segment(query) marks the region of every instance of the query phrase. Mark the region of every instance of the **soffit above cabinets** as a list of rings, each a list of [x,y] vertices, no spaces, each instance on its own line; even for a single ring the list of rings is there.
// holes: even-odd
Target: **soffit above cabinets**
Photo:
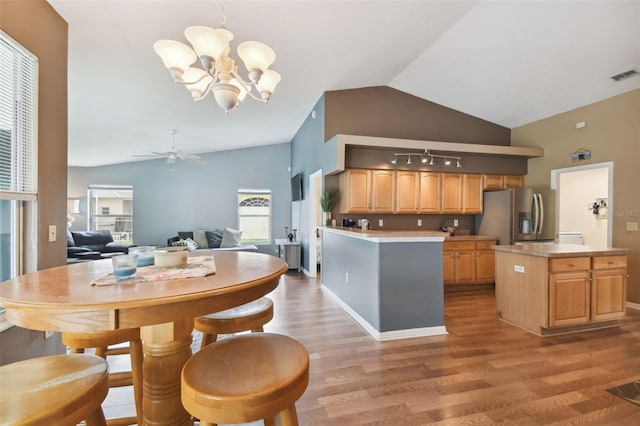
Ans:
[[[334,143],[336,150],[336,170],[332,173],[339,173],[345,170],[345,156],[347,146],[367,147],[371,148],[400,150],[404,149],[421,151],[425,150],[436,151],[440,153],[485,155],[502,156],[525,158],[534,158],[544,156],[544,149],[535,147],[519,147],[496,145],[471,144],[461,143],[411,140],[368,136],[348,135],[343,135],[339,134],[328,140],[327,143]]]

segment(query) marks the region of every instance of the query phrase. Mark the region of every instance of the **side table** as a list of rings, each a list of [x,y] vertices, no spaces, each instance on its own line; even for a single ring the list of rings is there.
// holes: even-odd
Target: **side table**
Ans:
[[[301,261],[300,251],[301,243],[298,241],[290,241],[286,239],[275,239],[276,255],[287,263],[289,269],[297,269],[299,273],[301,270]]]

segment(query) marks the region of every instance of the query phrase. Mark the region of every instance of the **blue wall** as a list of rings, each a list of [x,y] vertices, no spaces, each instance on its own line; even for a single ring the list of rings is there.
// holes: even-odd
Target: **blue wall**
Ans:
[[[291,226],[290,214],[291,196],[289,167],[291,154],[290,143],[210,153],[199,155],[208,163],[204,165],[178,161],[171,170],[163,159],[87,168],[79,167],[68,167],[68,198],[81,198],[81,213],[77,215],[72,230],[86,230],[86,204],[87,186],[91,184],[132,185],[134,189],[133,219],[134,227],[134,240],[135,244],[166,245],[166,239],[181,231],[187,231],[198,228],[221,228],[226,226],[234,228],[238,226],[237,189],[270,189],[272,193],[272,238],[284,238],[284,226]],[[273,245],[261,246],[259,251],[273,254]]]
[[[312,118],[311,112],[294,137],[291,143],[291,154],[292,176],[300,172],[303,177],[303,201],[292,202],[292,226],[297,229],[302,248],[302,266],[309,271],[308,249],[310,240],[315,243],[315,236],[310,235],[314,230],[309,228],[309,208],[319,200],[309,200],[309,176],[322,168],[324,174],[336,170],[336,141],[324,143],[325,108],[323,95],[313,109],[316,113],[316,118]]]

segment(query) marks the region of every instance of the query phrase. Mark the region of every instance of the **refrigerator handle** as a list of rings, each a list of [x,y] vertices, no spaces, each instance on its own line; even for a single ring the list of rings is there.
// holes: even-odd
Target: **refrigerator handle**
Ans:
[[[539,224],[537,232],[539,234],[541,234],[543,229],[544,219],[544,208],[542,196],[539,192],[537,195],[539,202],[538,201],[539,215]]]
[[[532,234],[536,235],[538,233],[539,217],[539,208],[537,194],[535,193],[533,194],[532,203],[532,213],[531,211],[533,221],[532,228]]]

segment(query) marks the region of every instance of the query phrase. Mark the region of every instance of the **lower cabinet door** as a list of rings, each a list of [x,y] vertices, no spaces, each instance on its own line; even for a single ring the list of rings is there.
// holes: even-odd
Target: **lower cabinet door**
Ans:
[[[609,320],[621,318],[625,315],[626,293],[626,270],[621,269],[617,270],[592,270],[591,314],[591,320]]]
[[[582,324],[589,322],[590,318],[590,294],[589,271],[579,271],[575,272],[549,274],[549,327],[558,327]]]

